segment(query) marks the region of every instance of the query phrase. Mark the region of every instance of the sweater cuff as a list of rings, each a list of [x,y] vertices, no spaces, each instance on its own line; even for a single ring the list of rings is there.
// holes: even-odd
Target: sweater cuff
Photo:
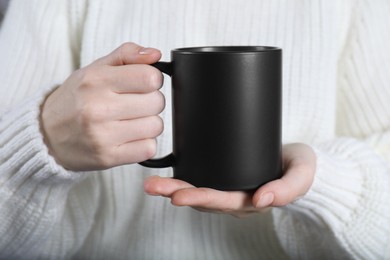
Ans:
[[[317,227],[318,236],[326,237],[328,232],[329,239],[334,240],[339,248],[346,251],[347,255],[351,255],[357,258],[376,259],[384,254],[390,232],[390,207],[388,203],[390,199],[389,189],[390,185],[389,166],[365,144],[352,139],[341,138],[314,148],[317,155],[317,170],[314,182],[309,192],[301,199],[285,207],[274,211],[276,230],[280,231],[279,236],[281,242],[291,249],[298,246],[292,240],[298,240],[290,235],[297,226],[306,226],[309,222]],[[304,232],[304,229],[299,232]]]
[[[73,172],[65,170],[62,166],[58,165],[53,157],[48,153],[48,149],[44,142],[43,136],[40,129],[40,107],[49,91],[43,91],[40,94],[21,105],[16,109],[6,112],[1,116],[0,125],[0,142],[1,146],[0,151],[0,182],[2,186],[1,190],[4,195],[15,196],[16,194],[30,200],[38,199],[42,197],[42,193],[46,193],[56,191],[60,193],[67,192],[72,185],[84,179],[87,174],[82,172]]]

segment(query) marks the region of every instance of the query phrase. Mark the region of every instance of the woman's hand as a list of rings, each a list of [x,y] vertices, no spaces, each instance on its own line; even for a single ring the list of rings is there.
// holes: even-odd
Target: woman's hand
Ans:
[[[156,149],[155,138],[163,131],[163,121],[158,115],[164,108],[165,100],[163,95],[159,90],[163,80],[161,72],[148,64],[156,63],[161,57],[161,53],[157,49],[145,48],[132,43],[125,43],[110,54],[75,72],[58,88],[48,96],[42,107],[41,116],[41,124],[46,143],[50,152],[59,164],[70,170],[98,170],[145,160],[154,156]]]
[[[189,206],[201,211],[217,213],[224,213],[239,217],[245,216],[251,213],[262,212],[269,207],[284,206],[302,197],[310,188],[313,182],[316,166],[316,157],[314,152],[309,146],[300,143],[284,145],[282,155],[284,170],[284,174],[282,178],[265,184],[253,193],[240,191],[228,192],[205,188],[197,188],[188,183],[176,179],[153,176],[145,180],[144,186],[145,192],[151,195],[163,196],[169,198],[174,206]]]

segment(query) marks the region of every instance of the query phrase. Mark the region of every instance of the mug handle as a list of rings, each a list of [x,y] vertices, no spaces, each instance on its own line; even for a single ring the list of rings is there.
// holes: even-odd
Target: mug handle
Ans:
[[[160,168],[171,167],[173,166],[175,161],[173,153],[169,153],[171,154],[165,156],[161,158],[151,159],[141,162],[139,164],[146,167],[155,168]],[[172,76],[172,62],[158,62],[150,65],[158,69],[162,72],[170,76]]]

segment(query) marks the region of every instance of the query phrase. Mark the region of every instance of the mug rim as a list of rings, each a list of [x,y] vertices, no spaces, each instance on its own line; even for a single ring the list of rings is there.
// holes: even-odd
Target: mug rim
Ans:
[[[255,53],[264,52],[281,51],[281,47],[269,46],[246,45],[221,45],[219,46],[207,46],[189,47],[177,48],[172,50],[173,53],[188,54],[205,54],[236,53]]]

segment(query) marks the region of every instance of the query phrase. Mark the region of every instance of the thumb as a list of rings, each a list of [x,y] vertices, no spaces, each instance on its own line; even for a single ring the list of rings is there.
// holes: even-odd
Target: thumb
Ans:
[[[109,54],[99,59],[94,62],[96,64],[105,65],[118,66],[132,64],[151,64],[157,62],[161,57],[161,53],[159,50],[152,48],[146,48],[131,42],[128,42],[123,44],[119,47]]]
[[[291,203],[306,194],[312,185],[316,168],[316,157],[313,150],[308,146],[304,144],[300,144],[290,144],[283,147],[283,159],[285,167],[285,172],[282,178],[277,180],[272,181],[264,185],[257,190],[253,196],[253,205],[258,208],[263,208],[269,206],[283,206]]]

